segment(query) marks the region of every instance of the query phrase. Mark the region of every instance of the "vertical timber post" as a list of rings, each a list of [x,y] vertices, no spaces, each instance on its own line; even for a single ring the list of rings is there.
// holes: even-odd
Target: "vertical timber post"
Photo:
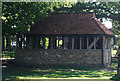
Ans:
[[[38,49],[39,45],[39,38],[40,37],[36,36],[36,49]]]
[[[69,44],[68,45],[68,49],[72,49],[72,38],[73,37],[69,36],[69,41],[68,39]]]
[[[2,55],[1,52],[2,54],[2,17],[1,19],[2,15],[2,2],[0,2],[0,55]],[[2,67],[0,67],[0,81],[2,80]],[[2,61],[0,61],[0,66],[2,66]],[[1,56],[0,57],[1,59]]]
[[[65,37],[64,35],[64,49],[66,49],[67,45],[66,35]]]
[[[43,41],[43,49],[46,49],[46,40],[45,36],[42,37]]]
[[[87,35],[87,50],[89,46],[89,37]]]
[[[72,49],[74,49],[74,35],[72,38]]]
[[[82,46],[81,39],[82,41],[82,39],[81,35],[80,38],[80,50]]]
[[[48,49],[51,49],[51,37],[49,35],[49,42]]]
[[[52,35],[50,38],[50,49],[53,49],[53,44],[54,44]]]
[[[94,36],[94,49],[96,49],[96,36]]]

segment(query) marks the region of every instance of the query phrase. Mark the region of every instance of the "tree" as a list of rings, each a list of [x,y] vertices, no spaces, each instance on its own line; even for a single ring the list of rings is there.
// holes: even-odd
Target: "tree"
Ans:
[[[99,19],[100,19],[101,22],[103,22],[103,18],[105,18],[107,20],[112,21],[113,26],[113,30],[114,34],[118,36],[120,39],[120,25],[119,20],[120,22],[119,18],[120,20],[119,16],[120,18],[120,11],[119,13],[120,9],[120,6],[119,8],[120,4],[119,2],[77,2],[76,4],[72,4],[72,7],[65,7],[55,8],[55,9],[58,13],[62,12],[63,13],[72,13],[87,12],[95,12],[96,17]],[[119,42],[116,44],[119,45]]]
[[[30,30],[31,25],[38,21],[43,20],[47,17],[52,13],[71,13],[88,12],[95,12],[96,17],[100,19],[102,22],[102,18],[106,18],[108,20],[112,19],[113,25],[115,25],[114,30],[115,34],[119,35],[118,15],[119,3],[117,2],[85,2],[70,3],[56,2],[34,2],[30,3],[26,2],[8,3],[7,2],[3,3],[3,35],[8,37],[12,35],[16,35],[19,36],[18,38],[22,35]]]
[[[30,30],[31,25],[38,21],[43,20],[50,14],[55,11],[54,10],[53,8],[55,7],[58,8],[67,4],[68,3],[56,2],[57,3],[53,2],[36,2],[38,3],[34,2],[30,3],[26,2],[19,2],[15,3],[17,2],[10,3],[4,2],[3,5],[3,30],[2,29],[3,33],[3,36],[5,36],[9,39],[7,40],[10,40],[10,36],[12,35],[16,35],[18,37],[16,38],[21,38],[21,41],[22,39],[22,35]],[[21,42],[20,40],[21,45],[20,43],[20,47],[22,47],[21,44],[22,46],[22,41]],[[9,47],[10,44],[8,44]],[[69,3],[68,5],[70,5]],[[9,41],[7,42],[9,43]]]

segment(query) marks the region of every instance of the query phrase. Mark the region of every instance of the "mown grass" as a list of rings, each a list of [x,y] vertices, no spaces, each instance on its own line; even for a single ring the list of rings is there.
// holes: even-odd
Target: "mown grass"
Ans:
[[[61,68],[57,67],[51,68],[47,67],[49,68],[44,67],[38,68],[27,67],[15,64],[14,62],[6,64],[6,62],[4,62],[2,68],[3,66],[2,72],[3,76],[2,74],[3,79],[11,78],[22,79],[35,79],[46,78],[44,79],[53,78],[80,78],[84,79],[88,78],[89,80],[89,78],[96,79],[109,79],[115,75],[116,73],[117,75],[117,63],[112,63],[112,65],[111,66],[106,68],[104,67],[88,68],[78,68],[80,67],[76,68]],[[117,62],[117,59],[113,59],[114,62]]]
[[[25,67],[18,65],[14,64],[10,64],[6,66],[4,64],[3,69],[3,76],[4,80],[6,78],[17,78],[21,79],[36,78],[34,79],[43,78],[85,78],[83,79],[88,78],[93,78],[100,79],[98,78],[108,79],[115,75],[116,73],[115,68],[116,70],[116,67],[102,68],[104,67],[92,68],[37,68]]]

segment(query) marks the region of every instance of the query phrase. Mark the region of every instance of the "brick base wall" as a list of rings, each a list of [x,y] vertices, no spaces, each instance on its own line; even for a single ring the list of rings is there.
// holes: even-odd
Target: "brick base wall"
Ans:
[[[66,65],[67,65],[83,67],[101,66],[102,66],[102,50],[81,50],[77,49],[73,50],[69,49],[55,49],[49,50],[51,49],[43,50],[39,50],[35,49],[29,50],[22,49],[24,50],[17,50],[16,53],[16,63],[25,65],[30,66],[34,66],[49,65],[60,65],[58,66],[63,65],[61,66]]]

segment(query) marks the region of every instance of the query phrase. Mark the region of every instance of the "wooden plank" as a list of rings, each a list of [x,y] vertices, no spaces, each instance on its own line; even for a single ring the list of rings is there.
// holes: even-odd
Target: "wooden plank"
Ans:
[[[43,43],[43,49],[47,48],[46,47],[46,40],[44,36],[42,37]]]
[[[91,49],[94,45],[94,50],[96,48],[96,44],[100,37],[96,37],[98,38],[94,37],[94,41],[92,42],[88,48],[89,49]]]
[[[57,45],[57,37],[55,35],[53,38],[53,49],[56,49]]]
[[[64,49],[67,49],[67,37],[64,37]]]
[[[2,19],[0,19],[0,55],[2,52]],[[0,10],[1,12],[2,10],[3,9]],[[0,78],[2,78],[1,76]],[[2,14],[1,13],[1,15],[2,15]]]
[[[68,46],[68,49],[72,49],[72,38],[73,37],[69,36],[68,44],[69,42]]]
[[[89,37],[87,37],[87,50],[89,46]]]
[[[105,49],[105,36],[103,36],[103,49]]]
[[[107,45],[107,38],[105,36],[105,48],[106,50],[108,46]]]
[[[96,37],[94,35],[94,49],[96,49]]]
[[[82,46],[81,39],[82,41],[82,39],[80,36],[80,50]]]
[[[57,41],[58,45],[57,47],[59,50],[59,39],[60,37],[58,35],[58,43]]]
[[[53,37],[50,37],[50,49],[53,49]]]
[[[48,49],[51,49],[51,37],[49,35],[49,42]]]
[[[72,37],[72,49],[74,49],[74,37]]]

